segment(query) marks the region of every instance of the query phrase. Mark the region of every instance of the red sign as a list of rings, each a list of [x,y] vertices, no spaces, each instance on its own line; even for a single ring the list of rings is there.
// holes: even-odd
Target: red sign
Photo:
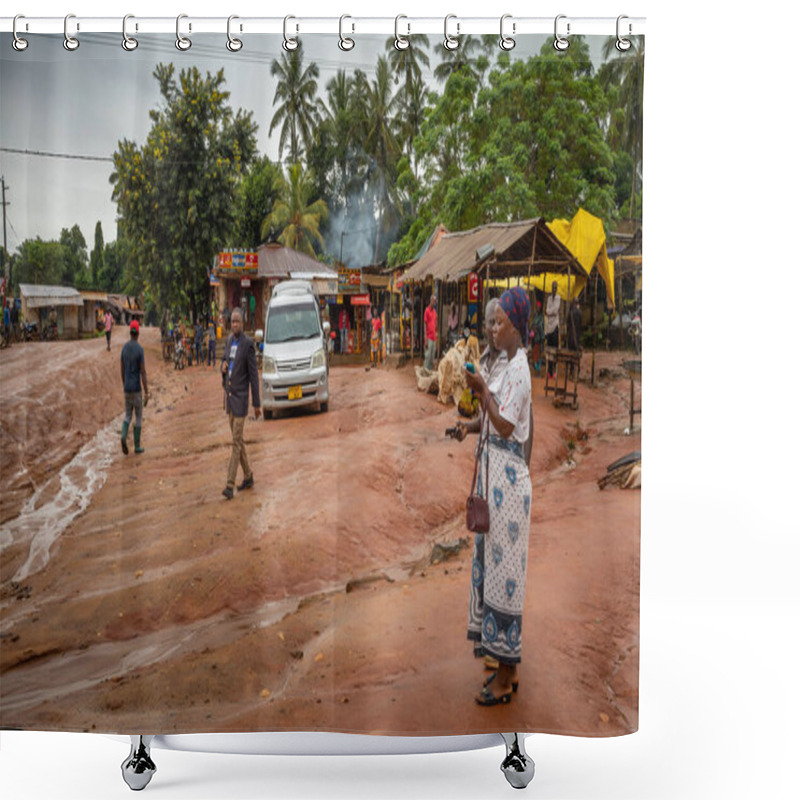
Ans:
[[[350,299],[353,306],[370,306],[370,298],[369,294],[359,294],[357,295],[351,295]]]
[[[479,296],[479,278],[477,273],[471,272],[468,276],[468,302],[473,303],[478,302]]]

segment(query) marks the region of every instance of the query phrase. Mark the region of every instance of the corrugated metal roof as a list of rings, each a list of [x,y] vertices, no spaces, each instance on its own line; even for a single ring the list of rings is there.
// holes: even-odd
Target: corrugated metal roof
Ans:
[[[337,271],[314,258],[282,245],[269,244],[258,247],[258,277],[287,278],[292,274],[314,275],[314,277],[337,277]]]
[[[447,233],[404,273],[403,281],[420,281],[430,277],[437,280],[454,281],[485,263],[477,259],[477,250],[487,245],[494,246],[494,254],[491,258],[491,271],[493,276],[526,274],[533,246],[533,235],[536,230],[536,262],[531,270],[533,274],[546,270],[553,273],[567,272],[568,266],[574,274],[581,274],[585,272],[575,258],[550,230],[541,217],[512,223],[491,223],[467,231]],[[547,260],[544,266],[536,266],[541,259]]]
[[[20,294],[28,298],[76,299],[82,302],[80,292],[72,287],[32,284],[20,284]]]

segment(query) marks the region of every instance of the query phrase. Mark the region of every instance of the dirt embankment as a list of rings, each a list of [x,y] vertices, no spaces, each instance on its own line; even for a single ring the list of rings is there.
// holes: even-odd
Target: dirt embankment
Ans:
[[[534,380],[533,512],[520,691],[510,706],[482,710],[471,700],[484,675],[464,635],[472,545],[463,526],[463,507],[472,469],[472,442],[459,444],[443,437],[456,412],[415,390],[412,369],[335,368],[331,374],[332,397],[328,414],[303,412],[245,424],[245,437],[257,485],[226,503],[221,496],[231,444],[217,370],[197,368],[176,372],[160,359],[156,330],[142,332],[153,398],[145,413],[143,456],[124,456],[115,447],[101,490],[49,549],[49,565],[15,584],[10,580],[26,556],[24,544],[4,548],[2,572],[2,724],[45,729],[200,731],[293,729],[453,733],[511,728],[613,735],[637,728],[639,492],[597,489],[596,481],[615,458],[640,447],[638,433],[626,438],[628,382],[617,368],[622,356],[602,354],[601,365],[610,370],[598,386],[580,385],[580,410],[555,409]],[[25,349],[38,352],[48,344],[3,351],[2,376],[7,372],[6,352],[15,357],[11,389],[4,388],[0,425],[4,438],[16,427],[15,467],[2,469],[4,521],[15,517],[34,484],[61,468],[90,436],[122,413],[118,335],[109,354],[102,341],[54,343],[64,352],[38,372],[22,368]],[[63,406],[56,428],[29,422],[41,409],[22,387],[32,384]],[[79,393],[71,388],[77,363],[89,384]],[[50,473],[42,471],[31,453],[48,454]]]

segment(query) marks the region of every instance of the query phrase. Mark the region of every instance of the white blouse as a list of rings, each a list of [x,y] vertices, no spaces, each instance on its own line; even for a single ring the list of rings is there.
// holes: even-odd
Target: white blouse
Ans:
[[[524,445],[529,436],[530,428],[531,382],[527,354],[523,348],[519,348],[516,354],[508,363],[495,396],[500,416],[514,426],[511,438]],[[490,421],[490,434],[500,435]]]

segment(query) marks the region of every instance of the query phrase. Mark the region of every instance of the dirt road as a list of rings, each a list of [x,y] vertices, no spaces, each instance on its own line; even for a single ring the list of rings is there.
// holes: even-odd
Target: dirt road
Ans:
[[[601,354],[597,386],[580,385],[580,410],[555,409],[535,379],[532,527],[519,693],[510,706],[482,709],[472,699],[484,675],[465,635],[471,544],[463,525],[464,503],[472,471],[472,443],[458,444],[442,436],[457,412],[416,390],[413,369],[333,368],[330,409],[326,414],[304,411],[246,424],[245,437],[257,485],[227,503],[221,496],[231,444],[217,369],[193,368],[178,372],[160,359],[157,330],[142,331],[152,395],[145,413],[142,456],[122,456],[117,435],[123,410],[118,361],[123,335],[116,335],[107,354],[104,340],[24,344],[4,351],[0,363],[1,396],[0,607],[1,725],[42,729],[116,731],[335,730],[359,732],[464,733],[509,729],[615,735],[637,728],[639,492],[596,488],[607,464],[641,446],[638,431],[626,437],[628,382],[621,370],[622,354]]]

